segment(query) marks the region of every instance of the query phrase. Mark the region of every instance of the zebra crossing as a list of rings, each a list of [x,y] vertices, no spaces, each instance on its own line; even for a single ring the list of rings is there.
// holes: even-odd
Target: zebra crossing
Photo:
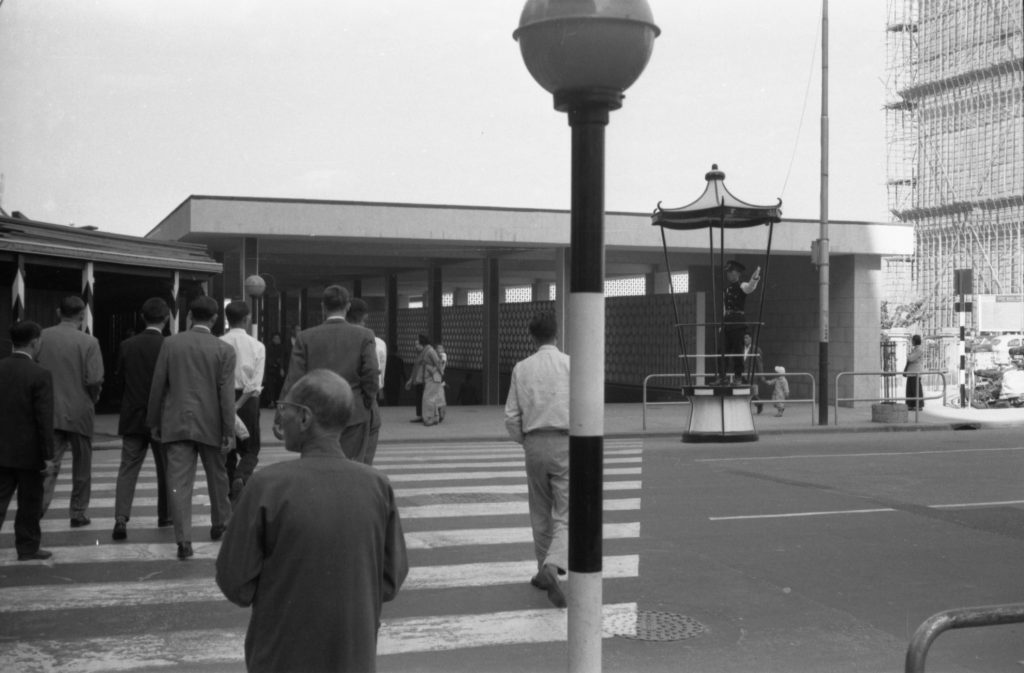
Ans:
[[[156,528],[156,474],[148,460],[139,479],[126,542],[113,542],[110,538],[119,450],[94,453],[92,501],[89,512],[93,525],[73,530],[68,527],[69,478],[63,474],[43,528],[43,547],[54,553],[46,562],[18,562],[13,547],[14,502],[0,534],[0,671],[146,671],[241,670],[248,611],[230,605],[215,586],[213,564],[221,543],[194,539],[195,556],[186,563],[176,560],[172,528]],[[382,668],[390,655],[451,653],[463,650],[558,642],[566,639],[566,610],[553,609],[527,582],[535,571],[521,447],[511,442],[381,444],[374,465],[388,475],[395,488],[410,556],[410,574],[395,602],[386,604],[377,650]],[[610,439],[605,443],[605,578],[607,588],[639,577],[642,440]],[[198,473],[192,514],[196,538],[204,537],[211,520],[203,473]],[[606,599],[604,618],[617,620],[636,612],[636,603]],[[260,465],[297,459],[278,443],[264,446]],[[422,670],[431,670],[428,657]]]

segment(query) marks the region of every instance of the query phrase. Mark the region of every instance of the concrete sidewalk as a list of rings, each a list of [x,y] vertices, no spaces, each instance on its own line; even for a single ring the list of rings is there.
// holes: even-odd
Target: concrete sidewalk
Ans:
[[[808,404],[788,404],[784,416],[776,418],[774,407],[767,401],[761,415],[753,415],[756,430],[760,435],[798,433],[809,433],[948,430],[975,426],[979,428],[1024,426],[1024,409],[963,409],[929,405],[916,416],[911,412],[907,423],[872,423],[870,405],[839,408],[837,424],[834,410],[830,408],[828,426],[817,425],[817,409]],[[383,422],[380,442],[421,442],[502,441],[508,439],[504,426],[503,406],[449,406],[444,423],[430,427],[410,422],[414,417],[414,408],[410,407],[381,407]],[[639,403],[605,405],[605,436],[680,436],[688,425],[689,404],[648,405],[645,430],[643,405]],[[95,449],[120,449],[120,440],[117,436],[117,414],[96,415]],[[264,442],[274,441],[271,429],[274,413],[266,408],[260,416]]]

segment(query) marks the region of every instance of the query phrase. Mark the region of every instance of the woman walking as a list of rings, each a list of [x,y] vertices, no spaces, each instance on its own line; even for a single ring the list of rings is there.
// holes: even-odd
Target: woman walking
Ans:
[[[413,384],[416,389],[417,420],[421,420],[427,427],[444,421],[446,404],[441,359],[437,352],[426,335],[419,334],[416,347],[419,352],[413,367],[412,376],[406,384],[407,389]]]

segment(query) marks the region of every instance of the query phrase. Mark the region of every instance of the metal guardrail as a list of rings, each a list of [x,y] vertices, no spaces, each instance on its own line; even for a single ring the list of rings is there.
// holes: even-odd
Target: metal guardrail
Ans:
[[[1024,623],[1024,603],[954,609],[938,613],[924,621],[915,632],[908,647],[904,669],[905,673],[925,673],[925,661],[929,648],[937,637],[947,630],[963,628]]]
[[[883,402],[892,400],[882,397],[856,398],[858,397],[844,398],[839,397],[839,386],[843,377],[852,376],[904,377],[904,372],[875,371],[877,372],[841,372],[836,375],[834,383],[833,408],[834,412],[834,424],[838,426],[839,412],[839,403],[844,402]],[[922,402],[926,400],[941,400],[945,403],[947,388],[945,371],[928,371],[916,372],[915,375],[919,377],[934,375],[941,377],[942,383],[942,391],[939,395],[904,398]],[[918,423],[920,405],[916,405],[914,412],[914,422]]]
[[[651,374],[644,378],[642,389],[643,399],[643,419],[642,426],[643,430],[647,430],[647,406],[687,405],[692,403],[688,400],[664,402],[648,402],[648,383],[651,379],[664,378],[685,379],[685,374]],[[798,404],[805,403],[810,404],[811,425],[815,425],[816,382],[813,374],[802,372],[788,372],[784,375],[788,378],[795,377],[806,377],[810,381],[811,393],[811,398],[789,398],[785,400],[786,404]],[[752,375],[758,378],[771,378],[778,375],[773,372],[756,372]],[[771,398],[762,398],[757,400],[751,400],[751,404],[773,405]],[[702,374],[691,374],[691,378],[699,378],[704,379],[718,376],[712,372]]]

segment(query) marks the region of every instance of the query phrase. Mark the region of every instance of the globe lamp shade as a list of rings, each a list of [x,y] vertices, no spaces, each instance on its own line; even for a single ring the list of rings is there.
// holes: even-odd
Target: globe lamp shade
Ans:
[[[523,8],[518,29],[512,35],[519,43],[525,66],[537,82],[556,97],[556,104],[576,92],[584,94],[607,93],[619,101],[623,91],[633,84],[643,71],[652,53],[654,40],[660,32],[646,0],[528,0]]]
[[[263,295],[266,289],[266,283],[263,278],[257,275],[251,275],[245,279],[244,286],[246,294],[251,297],[259,297]]]

